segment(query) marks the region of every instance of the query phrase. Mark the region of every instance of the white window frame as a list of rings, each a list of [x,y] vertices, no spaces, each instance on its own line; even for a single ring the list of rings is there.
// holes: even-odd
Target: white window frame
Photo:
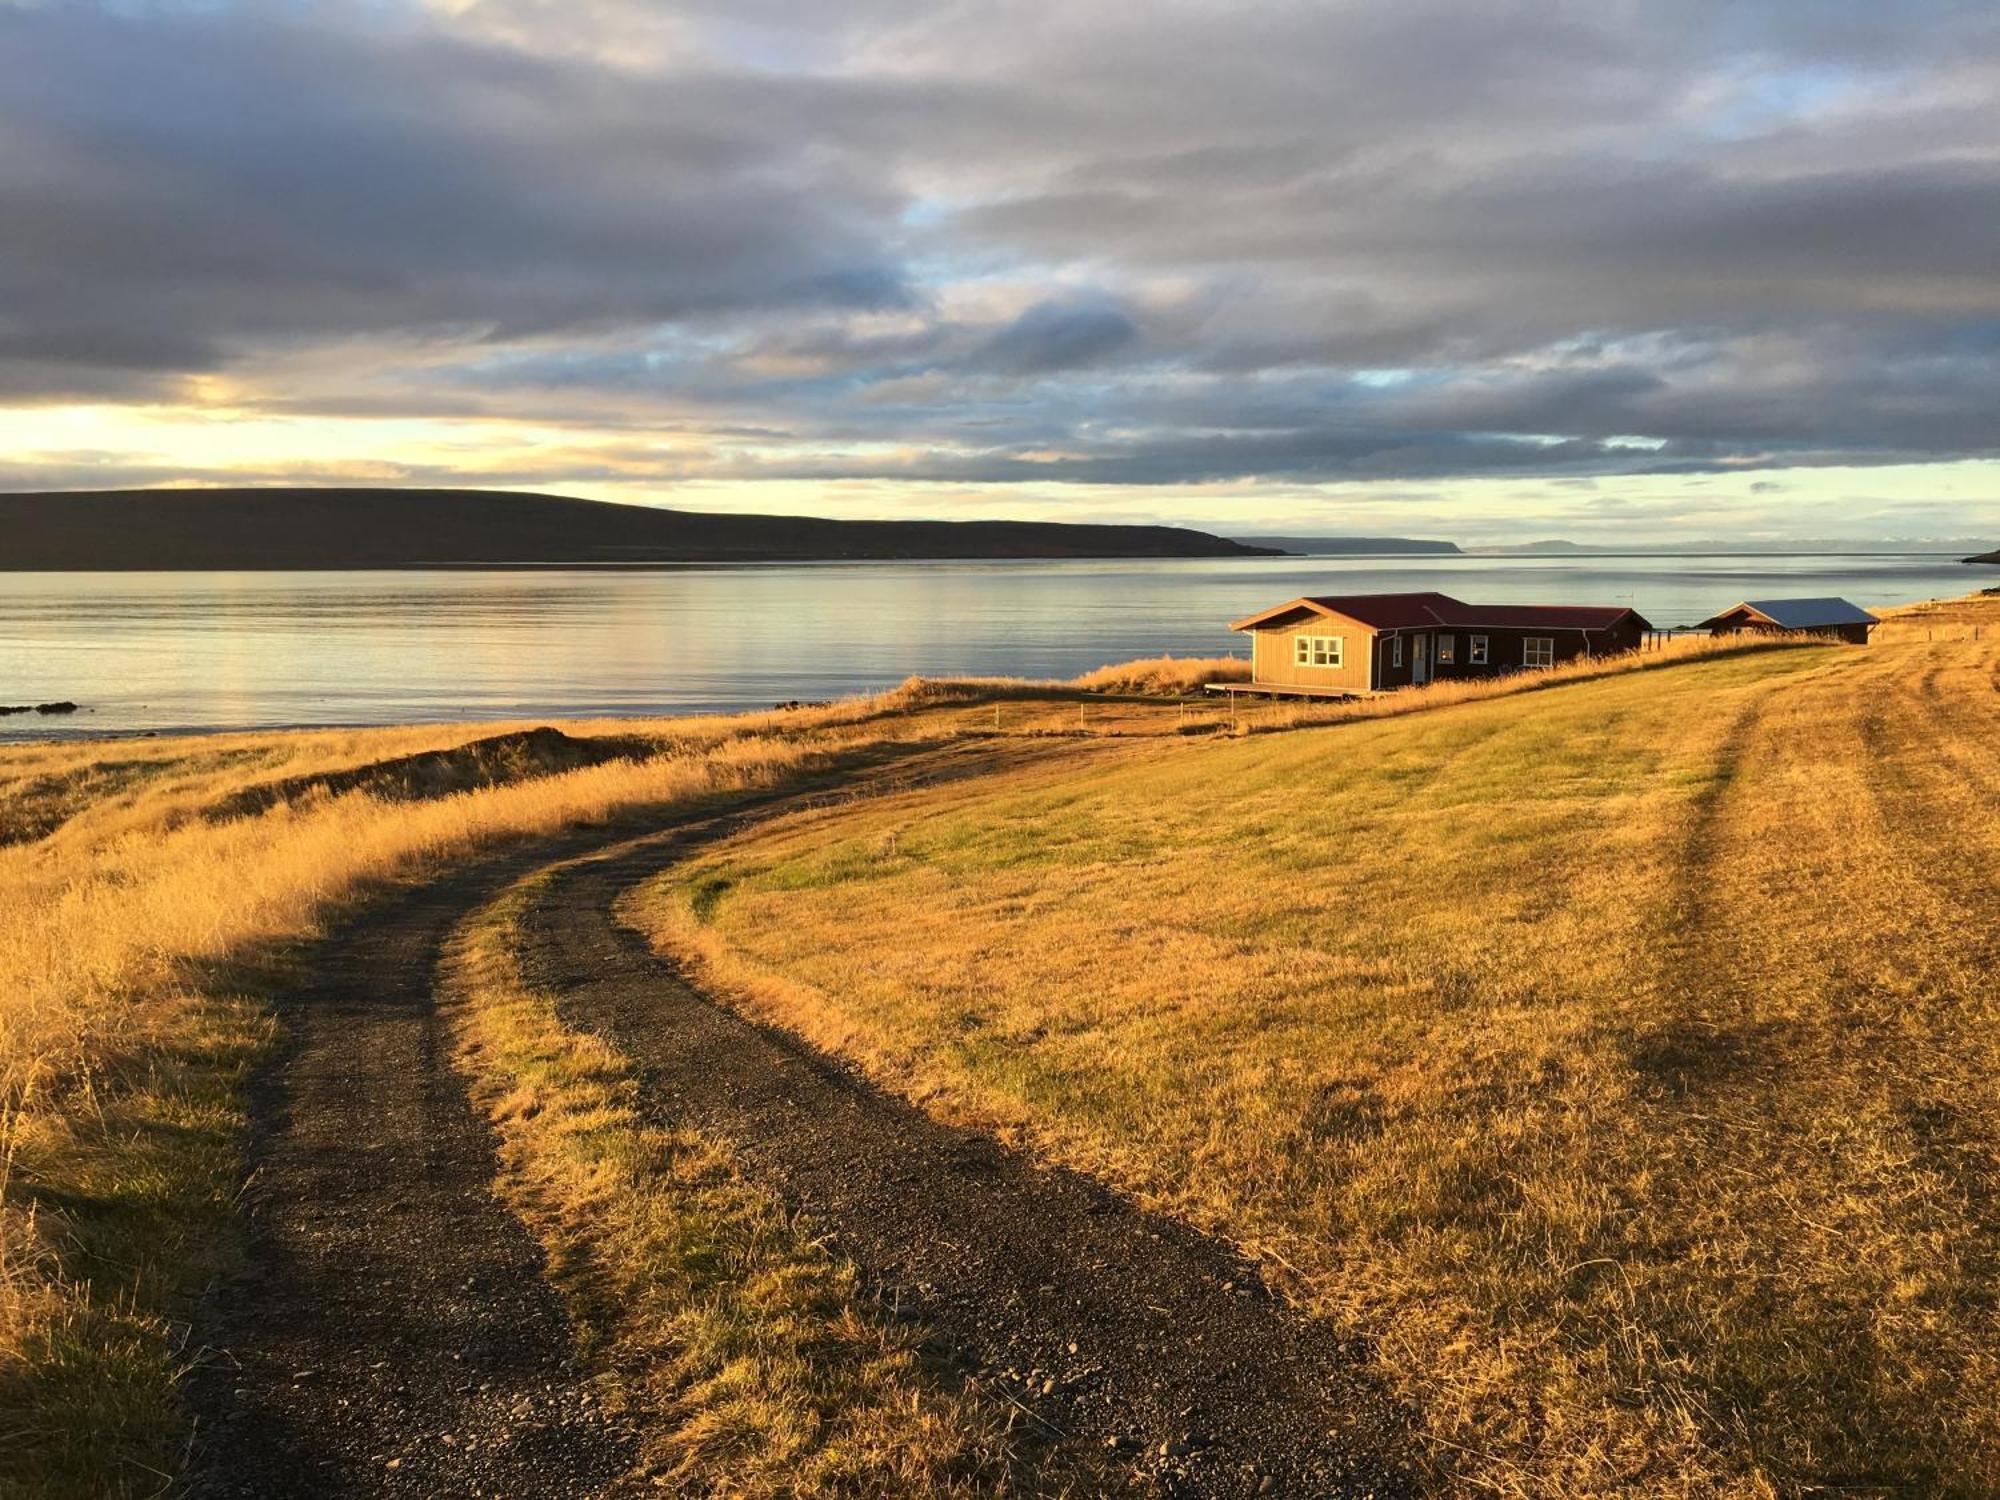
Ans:
[[[1489,663],[1489,637],[1484,634],[1470,634],[1469,639],[1469,647],[1468,664],[1473,665],[1485,665]]]
[[[1404,666],[1404,656],[1403,639],[1399,633],[1391,637],[1392,667],[1399,669]]]
[[[1344,665],[1344,637],[1300,634],[1294,636],[1294,666],[1327,669],[1341,669]]]
[[[1455,644],[1456,636],[1448,631],[1436,635],[1436,640],[1434,660],[1439,665],[1456,665]]]
[[[1523,667],[1537,669],[1552,667],[1555,661],[1554,637],[1523,637]]]

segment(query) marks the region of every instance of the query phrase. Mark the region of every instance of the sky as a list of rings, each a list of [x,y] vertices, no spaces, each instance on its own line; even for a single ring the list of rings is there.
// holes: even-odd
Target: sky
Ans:
[[[1334,0],[1330,3],[965,0],[282,0],[0,1],[0,490],[218,483],[474,484],[702,508],[838,515],[1160,520],[1233,532],[1410,534],[1479,541],[2000,537],[2000,6],[1939,0]]]

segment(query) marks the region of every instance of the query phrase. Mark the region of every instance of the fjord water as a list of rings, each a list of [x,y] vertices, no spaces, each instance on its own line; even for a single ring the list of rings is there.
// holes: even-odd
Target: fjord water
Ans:
[[[31,715],[0,719],[0,738],[151,730],[701,712],[837,697],[886,687],[913,673],[1065,676],[1133,656],[1240,654],[1226,621],[1296,595],[1437,589],[1475,600],[1630,604],[1659,626],[1689,624],[1746,596],[1840,594],[1868,607],[1963,593],[2000,576],[1938,555],[1299,558],[1151,561],[874,563],[648,569],[551,569],[281,573],[0,574],[0,704],[75,700],[85,711],[64,720]]]

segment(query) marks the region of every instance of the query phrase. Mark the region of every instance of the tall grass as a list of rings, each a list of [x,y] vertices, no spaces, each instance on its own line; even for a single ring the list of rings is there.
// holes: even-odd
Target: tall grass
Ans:
[[[942,702],[973,702],[991,699],[1038,698],[1054,695],[1101,694],[1161,697],[1178,697],[1199,693],[1209,682],[1248,682],[1251,664],[1236,657],[1182,658],[1165,655],[1103,666],[1069,679],[1037,679],[1002,676],[962,677],[910,677],[883,700],[903,707]]]
[[[1222,728],[1241,735],[1395,717],[1719,658],[1778,651],[1830,649],[1827,643],[1806,637],[1687,635],[1667,638],[1642,650],[1575,659],[1547,669],[1522,670],[1475,678],[1440,679],[1419,687],[1334,699],[1274,698],[1247,692],[1226,696],[1205,693],[1209,685],[1249,684],[1251,663],[1235,658],[1152,658],[1103,667],[1066,681],[1006,677],[910,678],[881,700],[900,709],[1094,695],[1174,698],[1203,697],[1191,721],[1186,703],[1148,710],[1142,705],[1119,705],[1097,722],[1117,725],[1117,732],[1158,733],[1167,720],[1158,715],[1178,709],[1175,724],[1194,729]]]
[[[428,802],[385,804],[361,794],[282,804],[261,816],[213,823],[192,813],[216,788],[208,771],[121,793],[121,804],[77,817],[45,840],[0,849],[0,1274],[0,1431],[0,1484],[25,1494],[154,1493],[174,1462],[173,1301],[214,1271],[230,1251],[231,1198],[240,1177],[241,1079],[270,1035],[255,993],[278,976],[246,967],[246,960],[314,930],[325,914],[370,886],[448,863],[494,841],[554,831],[626,808],[673,805],[774,781],[830,754],[828,741],[752,737]],[[259,770],[298,769],[299,755],[260,756]],[[400,749],[426,735],[387,734],[381,740]]]
[[[1392,717],[1557,688],[1701,661],[1775,651],[1831,649],[1827,643],[1810,637],[1734,635],[1730,636],[1691,635],[1667,637],[1652,647],[1602,656],[1578,657],[1549,668],[1511,671],[1488,677],[1439,679],[1420,687],[1399,689],[1367,697],[1321,701],[1293,699],[1261,703],[1249,697],[1232,706],[1232,725],[1238,732],[1255,733]]]
[[[2000,1471],[2000,1336],[1992,1312],[2000,1248],[2000,937],[1991,921],[2000,872],[2000,608],[1982,604],[1865,650],[1697,648],[1671,673],[1602,662],[1561,693],[1494,686],[1440,713],[1317,731],[1146,747],[1073,775],[1039,763],[984,785],[814,813],[745,833],[634,900],[634,916],[747,1004],[941,1109],[1027,1135],[1044,1150],[1245,1241],[1326,1314],[1370,1335],[1423,1421],[1441,1477],[1456,1488],[1516,1495],[1991,1494]]]
[[[93,1496],[156,1493],[177,1464],[175,1330],[187,1295],[228,1262],[235,1238],[233,1199],[241,1179],[242,1081],[272,1039],[260,995],[288,978],[294,944],[375,886],[442,868],[483,848],[647,807],[662,813],[781,780],[889,740],[952,734],[959,725],[914,693],[757,714],[666,721],[565,724],[570,733],[650,738],[656,753],[423,802],[313,792],[312,781],[528,725],[439,726],[0,746],[0,1494]],[[259,816],[219,817],[248,788],[285,787],[287,794]]]
[[[1251,675],[1251,663],[1235,656],[1208,658],[1181,658],[1165,655],[1102,667],[1073,678],[1070,685],[1087,691],[1171,696],[1198,693],[1210,682],[1248,682]]]

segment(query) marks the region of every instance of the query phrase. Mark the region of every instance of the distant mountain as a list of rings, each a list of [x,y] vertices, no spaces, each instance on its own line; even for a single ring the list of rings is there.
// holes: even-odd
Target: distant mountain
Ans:
[[[1472,549],[1476,554],[1494,556],[1551,555],[1638,556],[1789,556],[1822,555],[1885,556],[1940,556],[1980,543],[1966,539],[1923,539],[1807,538],[1748,540],[1722,538],[1700,538],[1642,543],[1602,544],[1552,540],[1510,544],[1479,544]]]
[[[1257,536],[1236,539],[1244,545],[1259,550],[1275,549],[1283,552],[1317,555],[1456,555],[1462,550],[1453,542],[1399,538],[1340,536]]]
[[[1211,557],[1268,555],[1266,550],[1185,528],[1006,521],[870,521],[677,511],[547,495],[475,490],[258,488],[0,494],[0,570],[289,570],[471,565],[1121,557]]]
[[[2000,548],[1995,550],[1963,559],[1964,562],[1974,564],[1991,564],[2000,565]]]

